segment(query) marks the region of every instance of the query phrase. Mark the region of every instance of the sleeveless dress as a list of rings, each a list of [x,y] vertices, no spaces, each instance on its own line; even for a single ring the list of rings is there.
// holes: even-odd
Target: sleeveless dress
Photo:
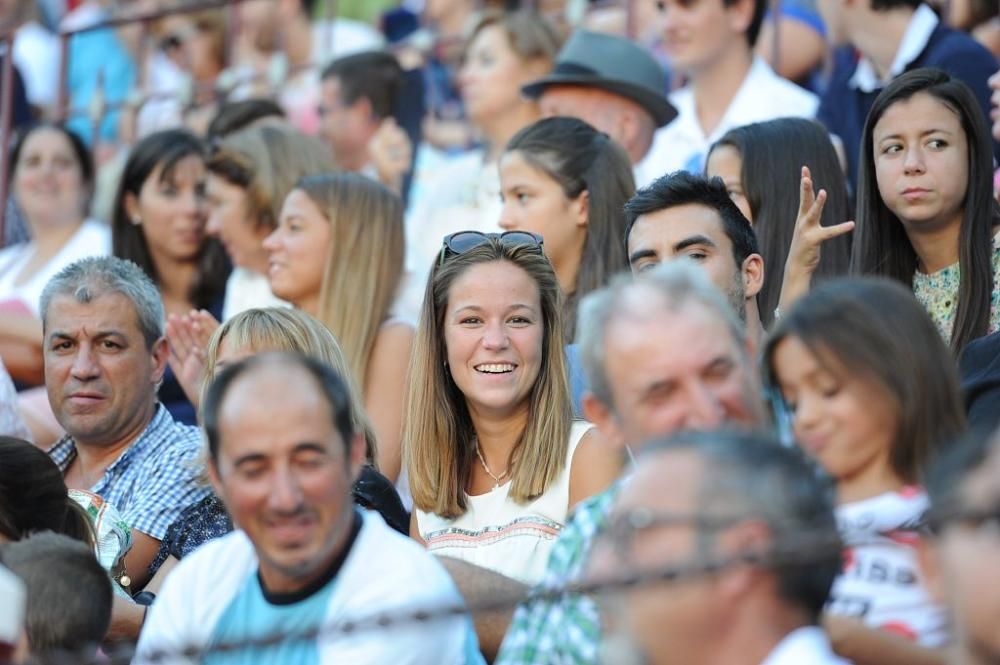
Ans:
[[[530,585],[537,583],[542,577],[552,546],[566,522],[568,511],[570,471],[575,449],[592,424],[576,420],[571,427],[566,463],[561,473],[544,494],[527,504],[516,503],[509,495],[510,481],[485,494],[468,497],[468,510],[457,519],[446,519],[432,513],[415,510],[418,531],[432,554],[460,559]]]

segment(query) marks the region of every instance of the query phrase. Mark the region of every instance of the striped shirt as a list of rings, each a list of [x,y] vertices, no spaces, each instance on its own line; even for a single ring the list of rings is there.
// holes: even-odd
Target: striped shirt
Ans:
[[[135,529],[157,540],[162,540],[167,529],[187,506],[200,500],[209,494],[210,488],[199,481],[202,469],[198,462],[202,439],[199,428],[177,423],[162,404],[157,404],[153,418],[139,437],[106,470],[102,478],[89,489],[117,508],[126,523]],[[64,474],[77,456],[76,444],[67,434],[47,452]]]

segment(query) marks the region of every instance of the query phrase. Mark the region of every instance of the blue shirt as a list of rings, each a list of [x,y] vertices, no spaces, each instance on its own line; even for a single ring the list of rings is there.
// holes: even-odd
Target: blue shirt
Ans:
[[[188,505],[198,502],[210,493],[209,487],[200,481],[202,467],[198,462],[202,441],[200,429],[176,422],[161,404],[157,404],[153,417],[144,431],[106,470],[103,476],[89,489],[117,508],[130,527],[158,540],[162,540],[168,528]],[[76,444],[68,434],[47,451],[64,474],[77,456]]]

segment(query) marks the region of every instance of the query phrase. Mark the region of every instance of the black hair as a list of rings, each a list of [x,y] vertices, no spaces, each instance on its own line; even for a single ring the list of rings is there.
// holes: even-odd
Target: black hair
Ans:
[[[613,274],[628,269],[628,260],[625,248],[618,240],[625,229],[623,206],[636,191],[629,157],[618,144],[583,121],[573,118],[560,117],[543,119],[519,131],[506,145],[506,152],[517,152],[530,164],[557,182],[567,199],[574,199],[584,192],[588,193],[588,220],[584,244],[575,286],[564,301],[563,312],[564,332],[568,343],[575,338],[576,313],[578,301],[588,293],[604,286]]]
[[[902,74],[886,86],[875,100],[866,120],[861,143],[857,212],[851,268],[854,274],[873,274],[891,277],[911,287],[918,265],[918,257],[901,222],[884,203],[877,181],[873,139],[875,126],[890,107],[919,93],[928,94],[959,116],[967,141],[968,151],[968,182],[964,199],[958,246],[960,277],[957,305],[950,343],[953,355],[957,357],[968,342],[987,334],[994,288],[992,260],[993,236],[1000,221],[1000,206],[993,196],[993,168],[992,141],[986,121],[973,93],[965,83],[940,69],[920,68]]]
[[[785,266],[797,216],[800,193],[800,170],[802,166],[809,166],[815,192],[825,188],[827,196],[820,223],[829,226],[847,221],[848,197],[846,180],[827,130],[817,122],[801,118],[782,118],[769,121],[750,124],[731,130],[712,146],[710,152],[721,146],[730,146],[741,155],[741,185],[751,211],[754,230],[766,268],[764,282],[758,297],[762,324],[767,328],[773,323],[773,311],[778,307]],[[849,270],[851,243],[849,234],[824,242],[819,265],[814,275],[817,282],[827,278],[846,274]]]
[[[774,558],[770,566],[778,580],[778,591],[783,598],[801,608],[812,623],[817,621],[828,598],[831,587],[842,567],[840,539],[834,513],[834,483],[796,448],[786,447],[772,435],[723,430],[711,432],[684,432],[650,442],[641,447],[639,469],[652,456],[667,451],[693,450],[703,462],[704,474],[698,492],[697,512],[726,515],[734,513],[746,519],[764,521],[771,532],[772,542],[770,553]]]
[[[750,24],[748,26],[745,35],[751,49],[756,46],[762,25],[768,5],[767,0],[752,0],[753,4],[753,10]],[[739,0],[723,0],[725,7],[733,6]]]
[[[36,658],[62,651],[80,652],[84,649],[96,649],[105,636],[110,623],[113,593],[111,580],[96,558],[92,548],[61,534],[42,532],[17,542],[6,544],[1,548],[4,564],[25,583],[27,591],[25,625],[32,656]]]
[[[160,180],[170,180],[177,163],[190,156],[204,157],[204,145],[198,137],[186,130],[172,129],[150,134],[134,146],[125,164],[115,199],[112,223],[112,252],[114,256],[132,261],[141,267],[156,285],[161,285],[160,277],[141,226],[133,224],[126,209],[126,200],[128,193],[138,198],[143,185],[156,169],[160,166]],[[188,296],[195,308],[211,308],[223,294],[228,273],[228,262],[221,246],[214,238],[206,238],[199,255],[197,276],[191,285]]]
[[[86,543],[93,542],[93,532],[87,517],[70,498],[61,470],[46,453],[30,443],[13,437],[0,436],[0,536],[12,541],[19,540],[36,531],[52,531],[65,534]]]
[[[337,78],[340,85],[339,94],[344,105],[352,105],[360,99],[367,99],[371,106],[373,115],[378,119],[383,119],[392,115],[396,109],[400,92],[403,82],[403,69],[394,55],[383,51],[368,51],[344,56],[333,61],[322,72],[322,80]]]
[[[924,0],[871,0],[871,9],[878,11],[887,11],[902,8],[910,8],[916,10]]]
[[[639,190],[624,206],[625,218],[625,246],[638,217],[662,210],[689,204],[699,204],[716,211],[720,218],[725,233],[731,242],[734,261],[738,270],[742,270],[743,263],[748,256],[759,253],[757,239],[750,223],[731,199],[721,178],[709,178],[684,171],[677,171],[660,177],[648,186]]]
[[[215,377],[206,394],[202,407],[202,418],[211,460],[217,463],[221,439],[219,420],[222,404],[229,390],[238,379],[257,370],[270,365],[281,365],[283,369],[289,372],[297,368],[304,371],[310,376],[329,407],[332,423],[346,447],[350,447],[354,433],[350,395],[343,380],[337,372],[323,363],[299,353],[283,352],[269,352],[255,355],[225,368]]]
[[[223,104],[209,124],[206,134],[206,141],[211,145],[229,135],[247,127],[260,120],[267,118],[285,118],[286,114],[278,103],[269,99],[256,98]]]

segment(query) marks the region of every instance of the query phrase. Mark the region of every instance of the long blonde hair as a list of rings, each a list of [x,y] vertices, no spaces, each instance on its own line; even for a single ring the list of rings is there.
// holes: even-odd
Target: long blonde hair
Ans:
[[[321,287],[318,319],[332,331],[340,343],[356,381],[364,394],[370,357],[381,326],[387,319],[402,277],[404,249],[403,210],[401,199],[387,188],[371,179],[354,173],[328,173],[303,178],[295,185],[321,209],[331,225],[331,238]]]
[[[510,495],[516,502],[525,503],[543,494],[565,468],[572,413],[563,347],[563,326],[561,320],[561,294],[555,274],[547,258],[532,247],[505,245],[494,238],[481,245],[445,260],[432,269],[425,294],[410,367],[410,380],[404,410],[403,456],[409,475],[410,488],[416,508],[452,519],[463,514],[467,508],[466,488],[475,459],[475,432],[464,397],[445,366],[444,318],[452,285],[469,267],[479,264],[506,261],[524,270],[538,286],[543,320],[542,360],[537,379],[527,399],[529,404],[527,424],[510,456],[511,482]]]
[[[351,419],[355,430],[365,436],[368,462],[375,467],[377,444],[374,432],[364,408],[359,389],[336,338],[325,326],[300,310],[273,307],[247,310],[236,315],[220,326],[212,336],[206,350],[205,375],[202,387],[202,404],[206,392],[216,373],[219,349],[223,341],[227,339],[232,348],[251,349],[255,352],[274,351],[298,352],[325,363],[339,374],[347,387],[351,403]]]

